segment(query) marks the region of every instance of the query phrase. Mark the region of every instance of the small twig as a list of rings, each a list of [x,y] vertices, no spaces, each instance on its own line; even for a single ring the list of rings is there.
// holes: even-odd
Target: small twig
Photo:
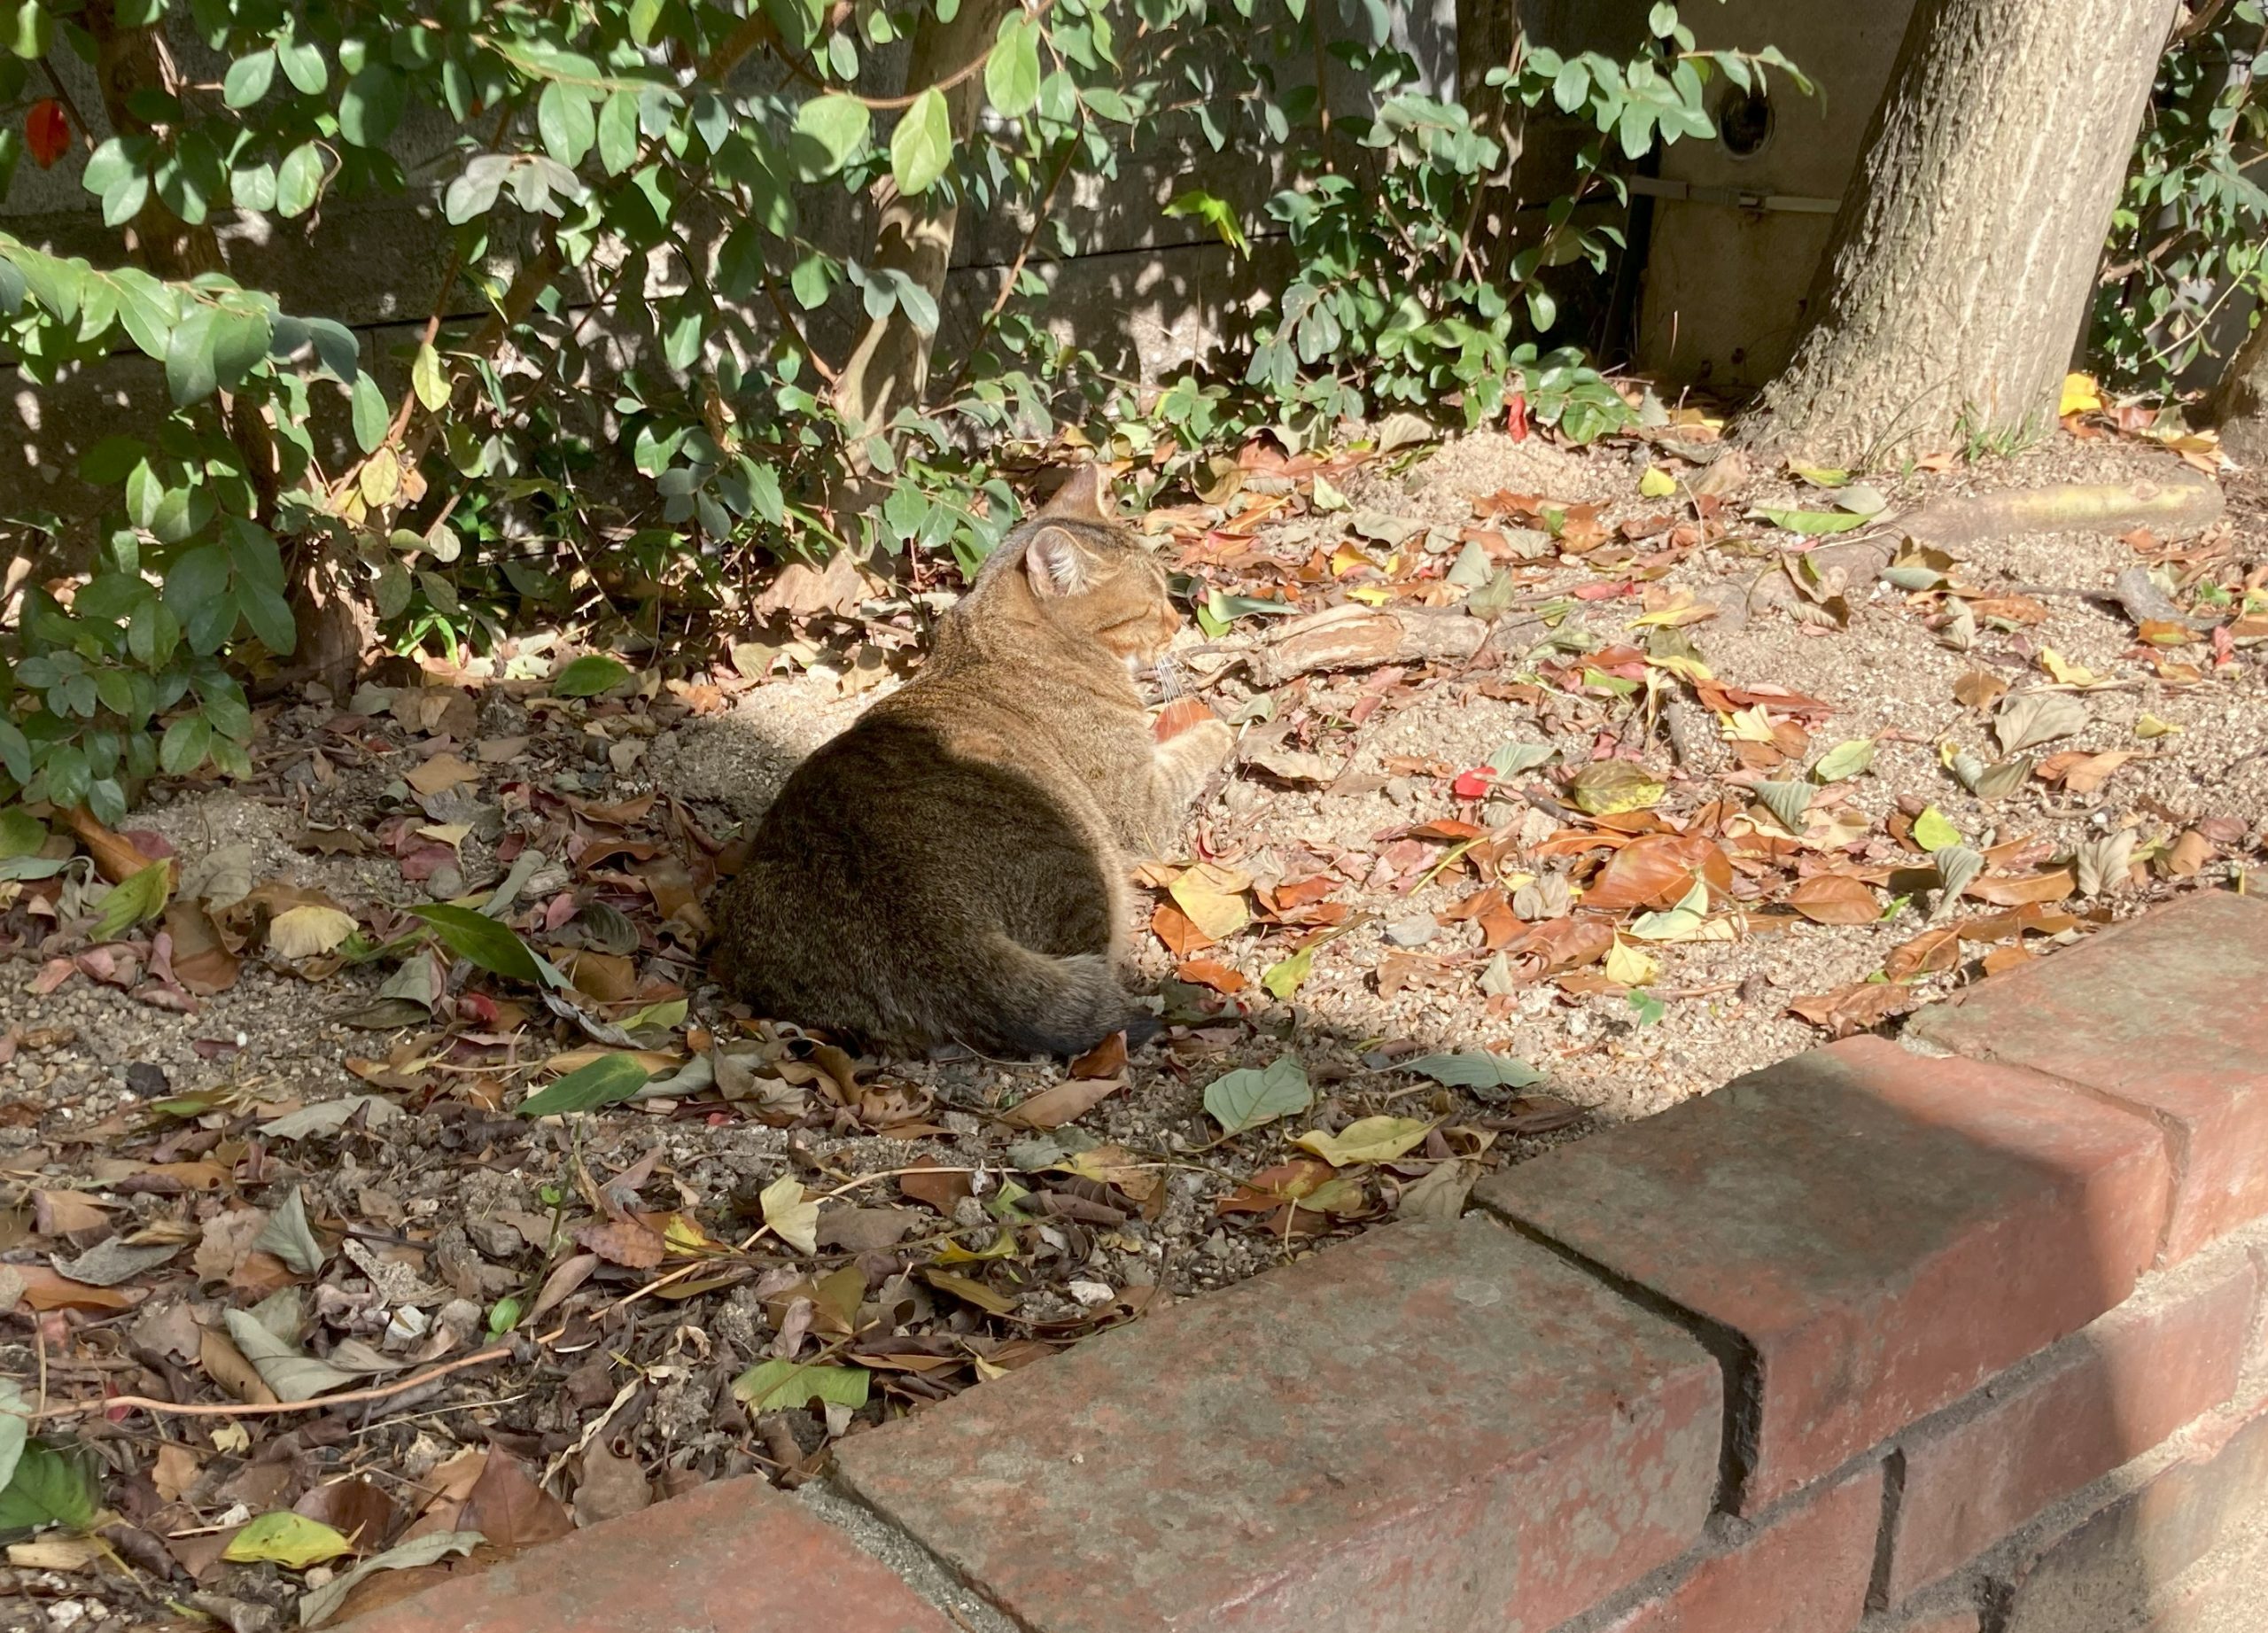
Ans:
[[[77,1417],[93,1412],[137,1409],[162,1415],[212,1417],[250,1416],[328,1410],[336,1406],[388,1398],[473,1366],[511,1356],[513,1346],[499,1344],[389,1385],[292,1402],[225,1404],[185,1404],[133,1396],[109,1397],[44,1409],[31,1414],[35,1420]]]

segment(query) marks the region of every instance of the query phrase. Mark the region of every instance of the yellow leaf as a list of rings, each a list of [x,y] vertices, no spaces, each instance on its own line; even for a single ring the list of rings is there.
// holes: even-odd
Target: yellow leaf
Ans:
[[[1652,957],[1618,937],[1604,958],[1604,971],[1609,980],[1624,986],[1635,988],[1647,985],[1659,975],[1659,966]]]
[[[1169,889],[1171,898],[1203,933],[1215,941],[1223,940],[1247,926],[1250,916],[1241,895],[1251,881],[1248,875],[1210,864],[1200,864],[1184,871]]]
[[[1721,734],[1728,741],[1768,743],[1775,741],[1773,726],[1768,712],[1761,704],[1720,718]]]
[[[1646,663],[1683,679],[1693,681],[1713,680],[1713,673],[1705,664],[1696,658],[1676,654],[1667,654],[1659,656],[1647,656]]]
[[[2147,712],[2138,717],[2133,727],[2134,735],[2148,741],[2185,731],[2185,727],[2163,720]]]
[[[229,1540],[221,1558],[234,1562],[272,1562],[300,1571],[352,1551],[353,1545],[346,1536],[327,1524],[289,1512],[279,1511],[259,1515],[243,1527]]]
[[[400,469],[399,462],[391,446],[381,446],[364,463],[358,473],[357,481],[361,497],[369,506],[384,505],[393,500],[400,491]]]
[[[1377,570],[1379,564],[1365,552],[1351,543],[1341,542],[1334,551],[1330,560],[1330,565],[1335,576],[1342,577],[1365,569]]]
[[[2040,665],[2057,682],[2088,688],[2098,684],[2098,679],[2092,671],[2084,666],[2071,663],[2052,648],[2042,648],[2039,653]]]
[[[765,1223],[781,1240],[803,1254],[816,1252],[816,1228],[819,1214],[818,1201],[807,1197],[800,1182],[789,1174],[773,1183],[759,1194],[759,1204]]]
[[[1324,1159],[1336,1168],[1361,1163],[1386,1162],[1402,1155],[1423,1141],[1434,1125],[1429,1121],[1379,1116],[1356,1120],[1336,1134],[1312,1129],[1291,1143]]]
[[[1592,762],[1575,774],[1566,785],[1573,803],[1589,815],[1606,816],[1650,808],[1659,801],[1666,791],[1666,784],[1638,764],[1628,760],[1611,759]]]
[[[1642,475],[1639,483],[1639,492],[1643,496],[1651,498],[1669,497],[1676,493],[1678,485],[1675,478],[1662,467],[1650,465]]]
[[[356,929],[357,921],[351,915],[335,907],[309,904],[290,907],[272,918],[267,944],[271,951],[286,959],[299,959],[330,953]]]
[[[1716,616],[1718,610],[1713,604],[1697,602],[1689,594],[1680,590],[1667,605],[1630,619],[1630,627],[1674,627],[1702,621]]]
[[[2066,375],[2062,384],[2057,417],[2100,410],[2104,405],[2095,379],[2090,374],[2074,371]]]
[[[1350,586],[1345,592],[1349,599],[1371,606],[1380,605],[1394,598],[1394,592],[1386,587],[1372,585]]]

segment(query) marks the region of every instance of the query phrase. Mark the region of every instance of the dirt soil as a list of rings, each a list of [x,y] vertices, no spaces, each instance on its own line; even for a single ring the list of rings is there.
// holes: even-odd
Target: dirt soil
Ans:
[[[108,1629],[166,1618],[168,1602],[262,1633],[378,1556],[333,1614],[366,1608],[457,1567],[423,1537],[478,1530],[481,1560],[732,1472],[800,1481],[837,1436],[1387,1217],[1455,1213],[1477,1175],[1854,1030],[1886,1030],[1931,997],[2187,889],[2268,887],[2268,498],[2249,473],[2223,472],[2227,517],[2202,535],[1994,537],[1825,605],[1706,616],[1707,593],[1809,542],[1752,509],[1891,517],[1942,493],[2177,475],[2176,454],[2094,424],[2025,455],[1824,488],[1783,472],[1740,478],[1694,427],[1582,451],[1488,433],[1383,461],[1249,458],[1241,488],[1146,520],[1223,628],[1189,633],[1178,668],[1241,735],[1239,761],[1205,798],[1186,852],[1145,867],[1161,1037],[1076,1064],[863,1059],[729,1007],[704,976],[703,900],[789,766],[912,670],[945,580],[910,595],[817,574],[774,590],[767,629],[715,670],[632,674],[595,697],[564,697],[544,645],[265,710],[249,783],[159,785],[127,828],[47,875],[0,885],[12,958],[0,974],[0,1374],[39,1406],[58,1486],[105,1512],[10,1548],[0,1629]],[[1488,616],[1480,653],[1274,677],[1266,602]],[[164,915],[97,939],[107,884],[168,857],[178,869]],[[567,1077],[617,1103],[532,1119],[515,1113],[528,1091]],[[2140,614],[2104,592],[2139,567],[2171,604]],[[81,1410],[116,1395],[234,1411]],[[437,953],[416,909],[457,903]]]

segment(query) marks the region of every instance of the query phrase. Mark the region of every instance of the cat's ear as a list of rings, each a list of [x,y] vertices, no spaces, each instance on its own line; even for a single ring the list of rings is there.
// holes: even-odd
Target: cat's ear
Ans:
[[[1023,560],[1034,592],[1044,598],[1076,595],[1092,587],[1097,578],[1095,559],[1071,529],[1042,525],[1027,539]]]
[[[1097,462],[1077,466],[1039,512],[1041,517],[1060,517],[1070,519],[1106,522],[1112,520],[1115,505],[1106,469]]]

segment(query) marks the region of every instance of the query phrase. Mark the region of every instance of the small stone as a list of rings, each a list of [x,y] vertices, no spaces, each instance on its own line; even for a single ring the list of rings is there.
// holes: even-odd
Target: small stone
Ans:
[[[1413,915],[1390,923],[1384,931],[1385,939],[1396,947],[1412,948],[1423,945],[1433,940],[1439,931],[1440,926],[1432,914]]]
[[[435,1320],[437,1326],[450,1334],[461,1342],[468,1341],[479,1331],[483,1324],[482,1306],[470,1299],[455,1298],[445,1304],[436,1312]]]
[[[507,1260],[517,1256],[526,1245],[520,1233],[511,1224],[497,1219],[467,1220],[466,1232],[475,1248],[490,1259]]]
[[[1097,1281],[1081,1279],[1069,1282],[1067,1289],[1072,1297],[1084,1306],[1091,1309],[1110,1303],[1117,1295],[1108,1285]]]

